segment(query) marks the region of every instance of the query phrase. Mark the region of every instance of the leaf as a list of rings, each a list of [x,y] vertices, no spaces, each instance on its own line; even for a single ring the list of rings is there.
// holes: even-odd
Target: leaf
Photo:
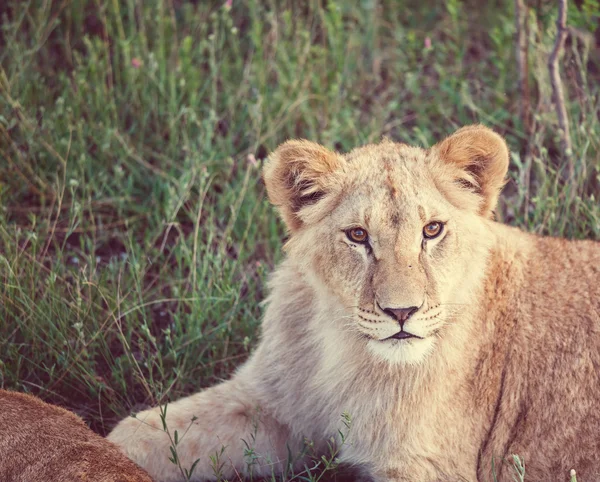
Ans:
[[[200,458],[199,458],[197,459],[196,459],[190,468],[188,474],[188,478],[191,478],[196,467],[200,460]]]
[[[177,462],[172,462],[176,464],[177,464],[178,461],[177,452],[176,452],[174,447],[172,446],[169,447],[169,448],[171,452],[173,459]]]

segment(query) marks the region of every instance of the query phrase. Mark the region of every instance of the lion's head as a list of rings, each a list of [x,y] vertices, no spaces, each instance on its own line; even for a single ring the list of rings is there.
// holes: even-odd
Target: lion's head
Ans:
[[[429,149],[417,148],[385,140],[379,144],[363,146],[343,155],[308,141],[287,141],[274,152],[265,167],[264,176],[270,200],[278,207],[289,230],[288,254],[307,275],[318,296],[339,305],[339,318],[331,322],[362,337],[372,353],[390,362],[419,363],[434,348],[437,340],[444,337],[444,326],[460,321],[461,307],[467,306],[474,289],[480,284],[490,246],[486,228],[504,182],[509,160],[506,144],[500,136],[483,126],[468,126]]]

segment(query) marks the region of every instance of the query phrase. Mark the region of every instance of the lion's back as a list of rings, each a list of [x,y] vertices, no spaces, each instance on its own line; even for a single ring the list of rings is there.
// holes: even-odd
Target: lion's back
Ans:
[[[600,475],[596,455],[600,450],[600,418],[597,404],[600,382],[600,243],[593,241],[576,241],[518,233],[507,228],[507,244],[522,243],[524,248],[516,249],[514,257],[505,257],[504,268],[512,281],[517,280],[517,286],[507,286],[500,277],[491,280],[490,296],[499,294],[502,286],[511,296],[501,302],[494,301],[489,304],[496,307],[494,345],[486,354],[503,366],[501,378],[496,379],[499,395],[495,401],[496,411],[487,453],[489,457],[480,466],[489,468],[493,457],[500,453],[517,454],[525,460],[527,473],[531,480],[565,480],[571,468],[584,478],[594,480]]]
[[[0,390],[0,479],[4,481],[27,482],[45,481],[68,482],[83,480],[88,481],[151,482],[151,478],[140,468],[126,457],[111,443],[91,431],[78,416],[59,407],[47,404],[30,395]]]

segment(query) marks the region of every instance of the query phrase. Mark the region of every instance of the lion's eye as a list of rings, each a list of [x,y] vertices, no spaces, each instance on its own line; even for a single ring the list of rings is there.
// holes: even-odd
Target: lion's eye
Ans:
[[[431,222],[423,228],[423,233],[424,237],[430,239],[435,238],[441,234],[443,230],[443,224],[440,222]]]
[[[362,228],[354,228],[346,231],[346,236],[347,236],[349,240],[354,241],[352,242],[362,243],[366,242],[368,237],[368,234],[366,230]]]

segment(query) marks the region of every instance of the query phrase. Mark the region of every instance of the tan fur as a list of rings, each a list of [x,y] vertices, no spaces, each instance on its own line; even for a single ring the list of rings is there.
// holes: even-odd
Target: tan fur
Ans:
[[[35,397],[19,393],[0,390],[0,480],[4,482],[152,482],[150,476],[139,467],[126,458],[113,444],[91,431],[79,417],[72,413],[59,407],[47,404]]]
[[[508,151],[502,138],[483,126],[469,126],[428,150],[385,141],[341,155],[307,141],[290,141],[274,152],[264,170],[269,197],[279,208],[292,236],[285,248],[287,256],[272,276],[259,346],[231,380],[169,405],[167,419],[171,430],[184,431],[193,415],[197,417],[181,446],[184,467],[200,457],[195,480],[212,475],[209,457],[224,446],[225,476],[247,473],[242,438],[255,448],[254,475],[280,471],[287,457],[286,440],[292,451],[298,450],[304,436],[320,442],[343,428],[340,416],[346,410],[352,417],[350,437],[341,454],[342,461],[366,467],[376,481],[491,481],[493,465],[499,480],[514,480],[504,459],[515,453],[524,458],[529,481],[567,480],[570,468],[576,468],[581,481],[600,480],[600,243],[538,237],[489,220],[508,168]],[[160,428],[157,408],[119,424],[109,437],[160,480],[180,480],[177,471],[166,459],[168,439]],[[404,330],[420,337],[402,341],[388,338],[399,331],[399,323],[381,309],[419,307],[404,325]],[[349,240],[344,231],[358,226],[370,232],[370,248]],[[439,238],[426,240],[421,233],[425,224],[435,221],[446,223]]]

